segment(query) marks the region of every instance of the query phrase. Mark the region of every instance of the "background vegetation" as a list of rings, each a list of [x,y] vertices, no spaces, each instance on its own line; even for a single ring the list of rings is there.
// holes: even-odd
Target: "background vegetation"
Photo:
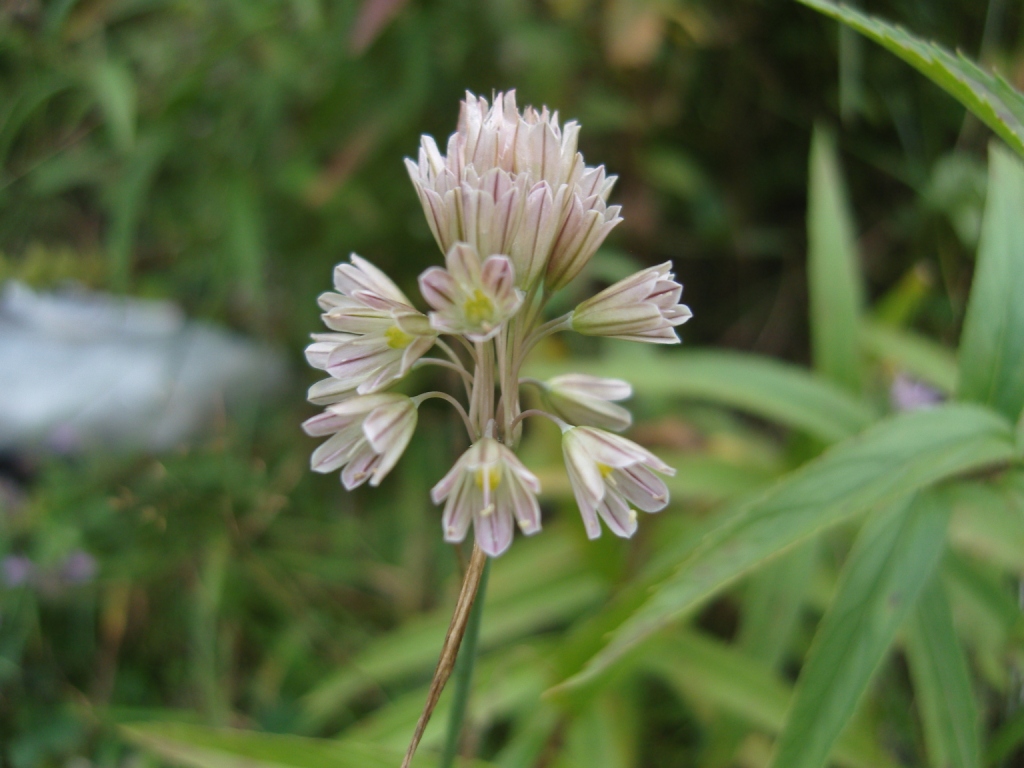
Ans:
[[[671,258],[694,313],[683,350],[625,350],[614,344],[551,343],[539,368],[624,374],[637,384],[635,439],[655,447],[678,468],[673,505],[628,541],[586,542],[550,435],[539,427],[524,450],[545,485],[545,534],[517,544],[493,566],[466,750],[499,767],[756,766],[1023,765],[1022,622],[1018,591],[1024,568],[1024,476],[1019,469],[1024,319],[1021,314],[1024,174],[1009,148],[988,150],[991,126],[1017,151],[1024,108],[1009,84],[1024,84],[1019,8],[1003,2],[870,2],[863,8],[1003,72],[1009,85],[932,54],[895,30],[866,26],[979,115],[888,52],[799,3],[752,0],[371,0],[329,3],[318,0],[19,0],[0,5],[0,275],[50,288],[67,282],[179,302],[188,312],[277,344],[295,364],[292,394],[167,455],[7,456],[0,506],[0,557],[29,559],[45,578],[0,580],[0,761],[4,766],[225,765],[241,754],[271,766],[395,766],[415,722],[450,612],[459,567],[426,494],[460,446],[440,451],[447,415],[426,409],[418,438],[385,488],[352,494],[306,470],[311,444],[298,430],[309,373],[300,357],[334,264],[357,250],[407,286],[438,257],[400,158],[415,154],[419,133],[449,134],[463,91],[517,88],[520,103],[546,104],[583,123],[582,152],[621,178],[613,196],[626,218],[591,266],[593,285]],[[921,383],[966,402],[906,414],[905,386]],[[95,573],[66,570],[83,553],[95,559]],[[423,766],[442,735],[428,730]]]

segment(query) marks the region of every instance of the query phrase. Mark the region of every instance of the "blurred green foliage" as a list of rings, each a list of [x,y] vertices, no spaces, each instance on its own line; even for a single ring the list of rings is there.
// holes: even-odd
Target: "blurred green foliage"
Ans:
[[[518,89],[520,103],[546,103],[581,122],[584,155],[617,173],[625,220],[590,269],[595,283],[672,258],[697,318],[684,329],[687,343],[754,351],[790,362],[704,349],[667,355],[558,340],[539,366],[562,370],[572,352],[591,355],[575,368],[636,381],[638,425],[631,433],[678,467],[670,511],[645,521],[636,540],[585,542],[550,434],[530,433],[523,454],[545,483],[545,534],[517,544],[493,567],[468,739],[488,764],[511,767],[766,766],[777,734],[783,755],[799,752],[801,727],[814,720],[839,765],[1013,765],[1021,759],[1022,616],[1014,589],[1024,575],[1024,486],[1014,462],[1013,429],[980,406],[1020,410],[1013,346],[1004,366],[986,367],[993,338],[1024,339],[1017,315],[990,298],[1019,281],[1013,211],[984,224],[987,129],[903,62],[797,4],[764,0],[350,0],[17,0],[0,5],[0,276],[49,287],[66,281],[179,301],[189,311],[279,343],[297,363],[333,265],[355,250],[388,270],[404,288],[438,256],[400,158],[415,155],[419,133],[449,134],[463,90]],[[0,556],[28,557],[38,570],[29,581],[0,583],[0,765],[228,765],[240,753],[270,765],[395,765],[415,722],[451,607],[458,567],[426,494],[448,463],[437,436],[457,451],[453,429],[431,408],[395,482],[373,492],[343,495],[335,479],[309,476],[300,394],[214,431],[205,442],[164,456],[21,457],[10,467],[28,489],[0,496]],[[1020,11],[1003,3],[880,1],[863,7],[1021,79]],[[890,411],[890,384],[901,372],[979,403],[895,418],[853,437]],[[979,241],[990,246],[987,298],[966,311]],[[95,579],[62,579],[61,563],[82,550],[97,559]],[[922,597],[879,618],[856,613],[862,604],[894,605],[907,583]],[[970,476],[901,506],[898,496],[966,471]],[[805,669],[844,668],[842,685],[795,679]],[[257,745],[203,727],[228,725],[265,731]],[[815,499],[798,525],[788,513],[802,493]],[[963,377],[952,353],[967,314]],[[440,744],[447,698],[423,744]],[[1001,178],[1020,183],[1007,156],[995,155]],[[870,467],[892,483],[875,494]],[[330,746],[294,736],[340,736]],[[853,521],[873,507],[863,533]]]

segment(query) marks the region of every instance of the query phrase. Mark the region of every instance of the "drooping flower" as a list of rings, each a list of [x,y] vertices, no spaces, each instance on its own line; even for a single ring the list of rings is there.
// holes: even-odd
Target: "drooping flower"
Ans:
[[[350,264],[339,264],[335,271],[335,286],[338,292],[322,294],[319,299],[323,322],[335,333],[314,335],[314,343],[306,349],[307,358],[313,367],[323,367],[333,379],[318,382],[310,392],[310,400],[321,403],[335,402],[354,392],[365,394],[379,391],[405,375],[416,360],[423,356],[435,343],[436,333],[425,315],[414,308],[406,297],[386,275],[364,259],[352,253]]]
[[[311,460],[312,469],[323,474],[343,468],[341,479],[346,489],[351,490],[369,480],[371,486],[377,486],[395,465],[407,446],[415,429],[418,414],[416,406],[410,398],[401,394],[383,393],[350,397],[342,402],[331,405],[322,413],[305,421],[302,428],[312,437],[332,436],[314,451]]]
[[[584,374],[565,374],[542,382],[544,403],[550,411],[567,422],[576,425],[597,427],[619,431],[627,428],[633,421],[628,410],[614,403],[629,398],[633,392],[630,384],[624,380],[603,378]]]
[[[579,125],[571,121],[560,127],[557,113],[527,107],[521,116],[516,108],[514,91],[496,94],[492,103],[468,93],[462,103],[457,130],[448,141],[446,155],[442,155],[434,139],[423,136],[417,163],[407,159],[405,164],[422,203],[430,229],[444,254],[458,241],[469,242],[482,254],[502,254],[511,256],[519,288],[531,288],[547,270],[546,284],[555,291],[577,275],[612,228],[620,221],[618,206],[606,206],[615,178],[606,174],[603,166],[588,168],[577,148]]]
[[[625,438],[603,430],[589,427],[572,427],[564,430],[562,441],[563,454],[572,488],[580,510],[588,537],[594,539],[601,535],[600,517],[614,534],[624,538],[631,537],[637,528],[637,514],[630,504],[646,512],[660,511],[668,504],[669,496],[667,486],[653,471],[674,476],[675,471],[649,451]]]
[[[540,491],[540,482],[522,463],[511,450],[491,437],[485,436],[468,448],[451,469],[432,489],[431,496],[436,505],[446,500],[443,516],[444,539],[450,542],[459,542],[463,540],[472,521],[476,541],[482,550],[492,557],[498,556],[508,548],[513,538],[513,520],[523,533],[530,536],[540,530],[540,511],[536,496]]]
[[[572,314],[571,328],[584,335],[601,336],[644,342],[669,344],[680,343],[675,328],[690,319],[692,313],[687,306],[679,303],[684,288],[673,279],[671,261],[643,270],[616,283],[578,305]]]
[[[432,266],[419,277],[420,288],[425,299],[434,309],[429,318],[431,325],[440,332],[452,334],[463,334],[472,341],[482,342],[494,337],[504,322],[517,312],[523,301],[523,294],[515,288],[514,270],[508,258],[501,255],[490,255],[482,264],[476,249],[467,243],[455,243],[446,256],[447,269]]]

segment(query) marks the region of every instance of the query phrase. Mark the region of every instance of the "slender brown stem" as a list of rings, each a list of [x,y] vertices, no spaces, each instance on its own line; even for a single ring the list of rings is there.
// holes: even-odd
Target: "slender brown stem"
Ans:
[[[400,768],[409,768],[423,734],[446,683],[452,673],[461,643],[463,638],[487,559],[487,555],[475,544],[462,585],[456,607],[443,644],[439,661],[429,688],[426,703],[418,721],[409,747]]]

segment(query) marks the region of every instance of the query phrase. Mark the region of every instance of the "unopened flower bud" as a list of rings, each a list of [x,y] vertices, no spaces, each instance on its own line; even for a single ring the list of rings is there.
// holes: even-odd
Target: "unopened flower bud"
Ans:
[[[620,221],[618,206],[606,206],[615,178],[606,174],[603,167],[587,167],[577,148],[579,125],[571,121],[560,127],[558,113],[526,107],[521,116],[516,107],[514,91],[496,94],[492,103],[468,93],[462,104],[457,132],[449,138],[445,156],[431,137],[423,136],[417,163],[406,159],[407,169],[420,198],[431,231],[444,254],[458,241],[472,244],[482,254],[508,254],[515,266],[516,286],[528,291],[544,276],[548,289],[557,290],[577,275],[612,228]]]
[[[568,285],[587,265],[608,234],[623,218],[619,214],[623,207],[606,205],[607,196],[615,179],[614,175],[605,178],[603,166],[589,169],[582,180],[588,187],[584,191],[579,185],[574,186],[572,195],[566,202],[557,237],[552,245],[544,281],[549,291],[557,291]],[[591,189],[595,189],[592,194],[588,194]]]
[[[591,427],[573,427],[563,431],[562,446],[567,470],[588,537],[594,539],[601,535],[600,517],[614,534],[624,538],[631,537],[637,528],[637,515],[631,504],[646,512],[657,512],[667,505],[669,498],[667,486],[653,471],[672,476],[676,471],[639,445],[618,435]]]
[[[571,327],[576,331],[585,335],[610,337],[634,341],[669,344],[680,343],[675,328],[689,320],[692,314],[687,306],[679,303],[684,287],[675,281],[671,269],[671,261],[643,270],[618,282],[577,306],[572,314]]]
[[[574,425],[591,426],[620,431],[627,428],[633,422],[629,411],[613,402],[628,399],[632,393],[631,385],[624,380],[603,378],[582,374],[565,374],[543,382],[543,398],[548,409],[562,419]]]

